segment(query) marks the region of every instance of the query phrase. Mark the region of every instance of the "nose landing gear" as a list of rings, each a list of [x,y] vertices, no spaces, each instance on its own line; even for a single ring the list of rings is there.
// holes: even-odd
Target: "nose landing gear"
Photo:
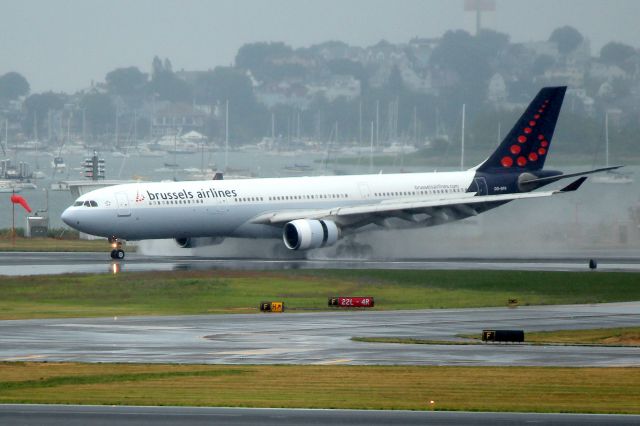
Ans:
[[[109,242],[111,245],[112,249],[110,253],[111,258],[113,259],[120,260],[124,259],[125,255],[125,253],[121,246],[123,246],[122,241],[115,237],[111,237],[109,238]]]

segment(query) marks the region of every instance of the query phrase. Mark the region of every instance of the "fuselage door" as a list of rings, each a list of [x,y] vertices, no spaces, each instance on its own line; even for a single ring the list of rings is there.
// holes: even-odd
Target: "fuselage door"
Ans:
[[[122,217],[131,215],[131,212],[127,195],[125,192],[120,192],[115,194],[117,203],[117,215]]]
[[[362,182],[358,184],[358,185],[360,193],[363,199],[369,199],[370,197],[370,192],[369,187],[367,183]]]
[[[228,212],[228,206],[226,197],[222,197],[217,200],[215,207],[215,212],[219,214]]]
[[[481,196],[488,195],[488,190],[486,181],[484,177],[476,177],[475,176],[474,181],[476,185],[476,189],[477,195]]]

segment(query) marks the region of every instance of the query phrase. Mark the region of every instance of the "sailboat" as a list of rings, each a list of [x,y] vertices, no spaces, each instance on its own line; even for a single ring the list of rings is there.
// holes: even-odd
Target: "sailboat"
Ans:
[[[633,179],[630,173],[625,173],[619,172],[615,170],[610,170],[606,172],[593,177],[592,180],[593,183],[604,184],[629,184],[633,183]],[[609,167],[609,144],[608,121],[608,110],[605,114],[605,157],[606,167]]]

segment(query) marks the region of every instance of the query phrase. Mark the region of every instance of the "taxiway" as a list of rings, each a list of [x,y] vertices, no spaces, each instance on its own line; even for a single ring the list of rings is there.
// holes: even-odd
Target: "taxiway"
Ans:
[[[355,342],[351,337],[403,337],[444,340],[455,339],[457,334],[480,334],[483,328],[523,329],[527,331],[636,326],[640,323],[640,302],[625,303],[505,308],[457,309],[398,311],[343,311],[312,313],[257,314],[145,317],[16,320],[0,322],[0,361],[63,361],[96,362],[244,364],[308,364],[403,365],[571,366],[640,366],[640,351],[633,347],[572,346],[510,344],[460,345],[416,345]]]
[[[6,424],[62,426],[107,425],[164,425],[168,426],[181,425],[200,425],[221,424],[239,426],[245,426],[258,424],[268,426],[285,426],[305,424],[338,426],[347,425],[456,425],[464,424],[485,425],[519,425],[525,423],[534,423],[544,425],[597,425],[601,424],[614,425],[637,425],[640,421],[640,416],[622,415],[547,414],[535,413],[491,413],[469,412],[347,410],[273,409],[237,408],[169,407],[91,406],[55,405],[0,405],[0,424]]]

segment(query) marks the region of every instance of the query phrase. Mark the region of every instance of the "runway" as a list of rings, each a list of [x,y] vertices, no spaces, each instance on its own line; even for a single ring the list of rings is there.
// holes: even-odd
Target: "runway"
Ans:
[[[563,254],[543,257],[510,258],[486,257],[403,259],[390,260],[380,259],[276,259],[250,258],[227,258],[184,256],[150,256],[134,253],[128,253],[125,261],[110,261],[107,253],[95,252],[6,252],[0,253],[0,275],[20,276],[71,273],[106,273],[152,271],[197,270],[273,270],[296,269],[411,269],[415,270],[440,269],[524,270],[543,271],[587,271],[589,259],[596,259],[599,271],[617,271],[640,272],[640,258],[629,255],[629,251],[586,252],[581,255],[568,256]]]
[[[636,326],[640,323],[640,302],[606,304],[497,308],[396,311],[378,311],[229,315],[20,320],[0,322],[0,361],[47,361],[234,364],[280,364],[425,365],[510,366],[640,366],[640,351],[633,347],[570,346],[503,344],[471,345],[411,345],[356,342],[351,337],[407,337],[423,339],[456,339],[455,334],[480,334],[483,328],[514,328],[528,331]]]
[[[414,411],[345,410],[273,409],[237,408],[169,407],[91,406],[52,405],[0,405],[0,424],[7,424],[60,426],[109,425],[163,425],[168,426],[221,424],[239,426],[252,426],[258,424],[268,426],[284,426],[305,424],[338,426],[347,425],[458,425],[463,424],[486,425],[517,425],[533,422],[544,425],[573,425],[577,424],[592,425],[600,424],[615,425],[636,425],[640,423],[640,416],[624,415],[549,414],[531,413],[505,413]]]

